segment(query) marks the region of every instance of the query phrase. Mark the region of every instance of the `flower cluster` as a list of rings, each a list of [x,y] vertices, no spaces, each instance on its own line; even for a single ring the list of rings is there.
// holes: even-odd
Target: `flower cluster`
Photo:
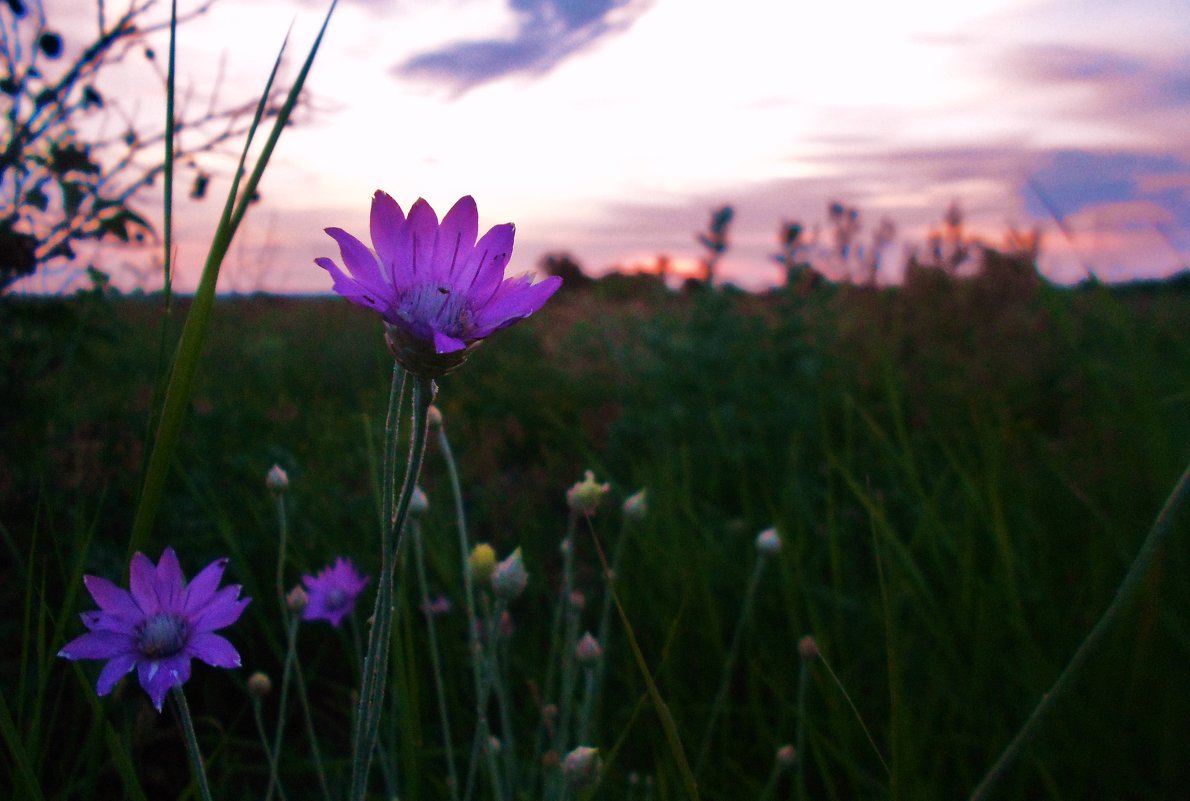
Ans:
[[[121,677],[136,668],[140,684],[149,695],[156,709],[161,712],[166,692],[190,679],[192,657],[216,667],[231,668],[240,666],[240,656],[230,642],[213,632],[236,622],[251,599],[239,597],[240,585],[218,586],[228,561],[225,557],[210,564],[187,583],[174,550],[166,548],[156,566],[140,552],[132,557],[130,571],[130,592],[101,577],[86,575],[83,582],[100,609],[82,613],[82,620],[88,631],[63,647],[58,656],[71,660],[86,659],[108,660],[97,680],[97,693],[102,696],[110,692]]]

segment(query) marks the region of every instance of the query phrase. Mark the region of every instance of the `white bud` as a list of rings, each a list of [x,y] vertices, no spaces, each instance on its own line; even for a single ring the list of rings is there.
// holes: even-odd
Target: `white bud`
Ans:
[[[758,553],[765,556],[771,556],[777,554],[781,550],[782,542],[776,528],[769,528],[759,533],[756,539],[755,544]]]

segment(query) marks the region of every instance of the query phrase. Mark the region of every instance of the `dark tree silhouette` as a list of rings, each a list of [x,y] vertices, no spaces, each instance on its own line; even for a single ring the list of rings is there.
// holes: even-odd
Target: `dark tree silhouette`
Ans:
[[[71,266],[82,243],[103,241],[138,242],[154,235],[153,225],[134,207],[137,197],[164,169],[165,114],[153,128],[138,122],[117,91],[103,86],[102,78],[111,66],[134,56],[144,59],[164,84],[167,76],[150,42],[169,23],[151,12],[157,0],[133,0],[119,16],[108,18],[103,0],[97,0],[95,36],[84,43],[70,42],[52,28],[41,0],[6,0],[0,7],[0,108],[3,112],[4,144],[0,154],[0,294],[19,279],[58,264],[75,274],[83,269]],[[198,167],[195,157],[215,150],[246,132],[259,99],[227,106],[219,102],[217,85],[209,101],[199,110],[175,109],[175,165],[191,171],[191,197],[203,196],[210,176]],[[215,0],[207,0],[179,13],[179,24],[207,12]],[[278,110],[284,96],[278,89],[266,105],[266,117]]]

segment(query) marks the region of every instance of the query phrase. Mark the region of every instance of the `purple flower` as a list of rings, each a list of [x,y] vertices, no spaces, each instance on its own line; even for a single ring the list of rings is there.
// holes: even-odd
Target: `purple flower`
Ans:
[[[160,712],[168,690],[189,680],[192,657],[216,667],[231,668],[240,666],[240,655],[226,639],[212,632],[236,622],[251,599],[239,597],[240,585],[218,586],[228,561],[225,557],[211,563],[187,584],[174,551],[167,547],[156,566],[140,552],[133,556],[130,569],[130,593],[104,578],[88,575],[83,578],[86,587],[100,608],[80,615],[89,632],[69,642],[57,655],[71,660],[84,659],[108,660],[98,676],[97,691],[100,696],[108,694],[119,679],[136,667],[141,685]]]
[[[357,597],[369,582],[368,577],[359,575],[350,560],[338,557],[332,566],[323,569],[315,576],[303,576],[302,581],[307,588],[308,602],[302,614],[302,620],[326,620],[336,627],[341,623],[343,618],[352,611]]]
[[[375,253],[342,229],[332,227],[325,230],[338,243],[347,274],[330,258],[317,258],[316,263],[332,274],[334,291],[356,304],[378,311],[388,325],[388,345],[400,364],[413,373],[433,377],[448,372],[462,363],[468,348],[492,334],[537,311],[562,283],[556,275],[535,284],[530,273],[506,279],[503,275],[513,249],[514,227],[511,223],[494,226],[477,241],[478,215],[474,200],[469,195],[460,199],[440,222],[432,208],[423,198],[414,203],[406,217],[394,199],[382,191],[375,192],[371,208],[370,231]]]

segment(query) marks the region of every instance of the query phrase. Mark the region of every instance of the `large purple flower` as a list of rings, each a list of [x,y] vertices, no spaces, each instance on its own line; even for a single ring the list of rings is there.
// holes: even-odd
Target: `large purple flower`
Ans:
[[[130,569],[130,593],[104,578],[88,575],[83,578],[86,587],[100,608],[80,615],[88,632],[69,642],[57,655],[71,660],[88,659],[108,660],[97,680],[97,694],[107,695],[119,679],[136,667],[141,685],[147,693],[160,712],[168,689],[188,681],[191,671],[190,661],[193,657],[216,667],[231,668],[240,666],[240,656],[229,641],[212,632],[236,622],[251,599],[239,597],[240,585],[218,586],[228,561],[225,557],[212,563],[187,583],[174,550],[166,548],[156,566],[140,552],[133,556]]]
[[[302,581],[306,586],[308,594],[308,602],[302,614],[303,620],[326,620],[336,627],[340,625],[344,617],[352,611],[357,597],[369,582],[368,577],[358,574],[350,560],[340,557],[335,560],[334,564],[318,572],[316,576],[303,576]]]
[[[337,242],[349,276],[330,258],[317,258],[316,263],[332,274],[334,291],[356,304],[378,311],[388,324],[388,345],[400,363],[413,373],[433,377],[460,365],[469,346],[537,311],[561,284],[561,277],[553,276],[534,284],[531,273],[505,279],[504,273],[513,249],[514,227],[511,223],[494,226],[477,241],[478,215],[475,202],[469,195],[460,199],[440,222],[432,208],[423,198],[413,204],[407,217],[394,199],[382,191],[375,192],[371,208],[370,231],[375,253],[342,229],[332,227],[325,230]]]

